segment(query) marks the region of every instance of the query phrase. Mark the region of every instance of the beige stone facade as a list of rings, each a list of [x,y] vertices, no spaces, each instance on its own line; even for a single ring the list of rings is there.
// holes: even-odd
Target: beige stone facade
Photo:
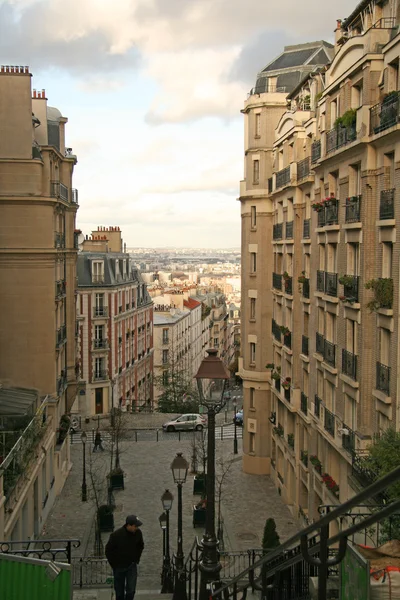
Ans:
[[[303,79],[287,97],[288,106],[274,124],[275,134],[271,150],[271,175],[266,166],[263,177],[270,177],[268,195],[262,200],[269,211],[261,242],[258,238],[259,212],[257,203],[242,194],[243,244],[243,268],[242,330],[247,329],[242,361],[245,388],[254,387],[245,394],[246,427],[244,469],[271,473],[282,496],[302,523],[318,517],[317,505],[342,502],[359,490],[355,467],[373,436],[391,426],[398,429],[398,368],[399,244],[395,234],[398,202],[396,189],[400,166],[399,69],[400,37],[397,33],[399,6],[394,2],[359,4],[347,20],[338,23],[333,58],[328,68]],[[263,256],[272,271],[261,272],[263,313],[250,314],[251,253]],[[256,329],[262,332],[264,353],[256,358],[255,371],[263,384],[249,377],[249,336],[257,336]],[[250,95],[245,111],[251,120],[258,98]],[[263,406],[256,403],[261,385]]]
[[[77,330],[79,342],[79,352],[76,367],[79,380],[77,398],[72,411],[81,417],[107,413],[114,407],[121,407],[123,411],[153,410],[153,304],[145,285],[129,254],[124,253],[120,227],[100,227],[83,242],[78,258]]]
[[[23,488],[12,498],[5,498],[0,487],[0,507],[7,501],[7,512],[0,533],[0,538],[36,536],[45,518],[46,512],[63,486],[69,467],[68,441],[57,444],[57,433],[61,416],[69,411],[76,394],[75,357],[75,323],[76,251],[74,234],[78,197],[77,190],[73,188],[72,178],[76,157],[65,144],[65,125],[67,121],[57,109],[48,106],[45,91],[31,91],[31,76],[28,67],[0,67],[0,354],[0,381],[6,386],[35,389],[40,403],[45,397],[51,414],[45,440],[45,458],[40,457],[40,473],[37,478],[38,464],[32,472],[35,479],[27,497]]]

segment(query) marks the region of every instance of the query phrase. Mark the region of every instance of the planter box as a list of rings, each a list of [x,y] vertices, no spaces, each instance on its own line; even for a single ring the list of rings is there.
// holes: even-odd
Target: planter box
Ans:
[[[116,489],[124,489],[124,476],[121,472],[121,474],[113,474],[109,476],[110,485],[111,489],[115,490]]]
[[[206,509],[201,508],[197,509],[194,505],[193,508],[193,527],[195,528],[199,526],[203,526],[205,525],[206,517]]]
[[[114,530],[114,518],[113,513],[111,507],[105,506],[99,508],[97,515],[98,519],[99,530],[102,532],[108,532]]]
[[[194,478],[193,489],[193,495],[201,495],[205,494],[206,481],[206,477],[201,477],[199,478],[195,476]]]

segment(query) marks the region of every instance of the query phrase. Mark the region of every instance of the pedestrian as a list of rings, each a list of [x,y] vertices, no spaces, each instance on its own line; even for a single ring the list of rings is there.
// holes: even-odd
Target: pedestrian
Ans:
[[[137,565],[139,564],[144,545],[142,531],[138,528],[143,524],[136,515],[127,515],[125,525],[113,532],[110,537],[106,545],[105,552],[108,561],[113,570],[114,580],[114,588],[116,596],[116,600],[133,600],[135,595],[137,576]]]
[[[101,451],[104,451],[104,448],[103,448],[101,435],[99,429],[97,429],[94,442],[94,447],[93,452],[97,452],[96,451],[98,447]]]

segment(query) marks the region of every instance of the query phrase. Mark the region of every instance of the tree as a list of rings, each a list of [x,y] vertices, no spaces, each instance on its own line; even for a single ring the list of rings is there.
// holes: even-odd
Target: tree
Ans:
[[[224,545],[223,534],[223,521],[221,513],[221,508],[224,488],[223,490],[224,485],[229,478],[229,472],[234,462],[234,458],[232,458],[227,460],[226,461],[222,455],[216,462],[216,471],[215,475],[216,489],[216,497],[218,509],[218,516],[217,535],[220,544],[220,548],[223,549]]]
[[[274,518],[268,518],[265,524],[262,542],[262,546],[264,554],[267,554],[270,550],[279,546],[280,544],[280,539],[278,534],[276,530],[276,524]]]

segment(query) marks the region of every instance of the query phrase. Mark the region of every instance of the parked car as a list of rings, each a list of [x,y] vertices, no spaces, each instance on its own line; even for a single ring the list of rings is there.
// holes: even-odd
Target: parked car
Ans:
[[[163,424],[163,430],[169,432],[181,430],[193,430],[200,431],[207,426],[207,419],[205,415],[195,414],[183,414]]]
[[[233,422],[237,424],[235,425],[242,426],[243,426],[243,408],[236,413],[234,419],[233,417]]]

